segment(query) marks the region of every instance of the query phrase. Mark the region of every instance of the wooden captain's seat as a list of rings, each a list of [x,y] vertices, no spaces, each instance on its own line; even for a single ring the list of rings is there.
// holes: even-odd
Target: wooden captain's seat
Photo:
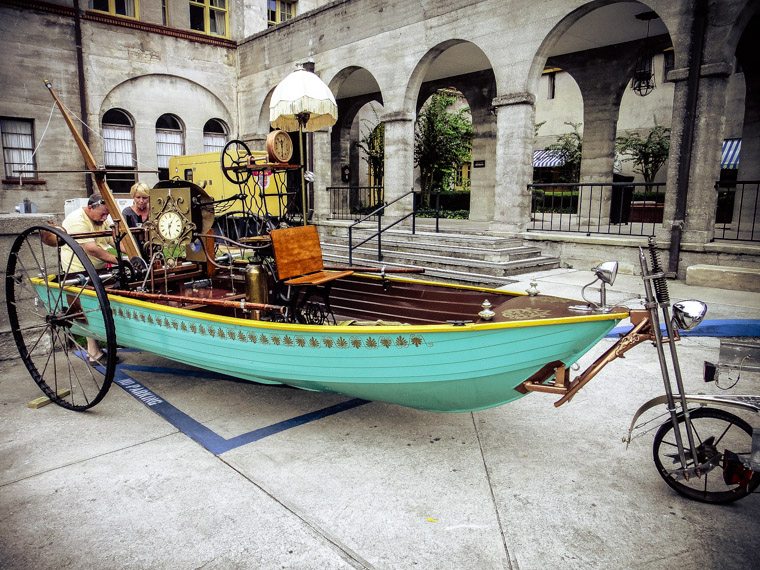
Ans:
[[[329,314],[331,312],[329,301],[329,291],[332,281],[352,275],[355,271],[349,270],[324,270],[322,251],[316,226],[307,225],[290,228],[272,230],[270,234],[274,254],[278,283],[288,286],[288,294],[284,296],[283,300],[294,309],[301,309],[318,286],[322,286],[322,296]],[[305,293],[301,296],[300,301],[289,291],[293,287],[306,288]],[[292,314],[293,318],[297,318],[297,314]]]

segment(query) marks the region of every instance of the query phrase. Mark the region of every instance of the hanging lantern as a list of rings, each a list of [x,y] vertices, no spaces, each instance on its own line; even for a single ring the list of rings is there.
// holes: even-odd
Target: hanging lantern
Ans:
[[[656,86],[654,75],[654,66],[653,59],[654,53],[649,40],[650,26],[651,20],[659,18],[654,11],[651,11],[638,14],[635,17],[640,20],[647,22],[647,32],[637,58],[633,73],[631,85],[633,91],[637,94],[643,97],[651,93]]]

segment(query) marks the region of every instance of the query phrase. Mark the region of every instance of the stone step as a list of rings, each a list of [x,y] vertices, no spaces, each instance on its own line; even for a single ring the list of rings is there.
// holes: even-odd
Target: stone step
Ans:
[[[425,253],[417,251],[394,251],[384,248],[382,252],[383,262],[406,264],[418,267],[443,269],[448,270],[459,270],[493,276],[506,276],[528,271],[532,268],[551,269],[559,266],[559,259],[551,257],[542,256],[537,248],[525,248],[531,250],[523,256],[507,257],[496,259],[489,259],[462,257],[454,257],[447,255],[432,253],[436,248],[428,248]],[[329,255],[334,258],[341,258],[348,262],[347,246],[335,247],[331,244],[323,244],[323,256]],[[375,261],[371,262],[377,264],[377,249],[369,247],[362,247],[354,250],[353,259],[361,258]]]
[[[386,230],[382,236],[383,248],[387,244],[420,244],[435,243],[437,247],[468,247],[482,249],[490,249],[494,250],[518,246],[522,244],[521,238],[489,236],[477,234],[423,232],[417,231],[414,235],[410,231],[400,230]],[[337,230],[332,232],[320,231],[320,239],[325,242],[348,243],[348,231]],[[354,243],[361,242],[376,233],[376,228],[360,228],[352,232],[352,239]],[[376,243],[376,238],[371,238],[372,243]]]
[[[424,279],[485,286],[502,286],[515,282],[508,276],[533,271],[539,271],[559,268],[559,258],[543,256],[539,248],[524,245],[521,239],[507,236],[486,235],[481,229],[462,226],[453,231],[435,232],[433,227],[419,228],[413,235],[409,228],[396,228],[384,231],[382,238],[382,262],[377,260],[377,241],[376,236],[355,249],[352,255],[353,265],[425,268]],[[323,253],[326,265],[348,265],[348,224],[330,224],[320,228]],[[352,231],[352,242],[357,244],[370,237],[378,230],[376,224],[366,223],[354,227]]]
[[[382,239],[382,250],[384,255],[392,253],[402,253],[414,255],[424,255],[434,251],[451,258],[468,259],[493,262],[512,261],[540,256],[541,252],[540,248],[533,246],[525,246],[518,240],[505,240],[505,247],[497,248],[488,247],[484,248],[472,246],[468,241],[466,245],[445,245],[432,241],[424,241],[411,242],[395,239]],[[348,241],[323,241],[323,249],[328,249],[348,252]],[[360,249],[377,252],[377,240],[371,240],[356,250]]]
[[[755,268],[719,266],[704,264],[699,264],[688,267],[686,271],[686,284],[695,286],[712,287],[742,291],[760,292],[760,269]]]
[[[505,276],[500,276],[487,275],[465,271],[460,268],[456,270],[451,270],[438,268],[424,267],[424,273],[418,274],[400,274],[401,277],[422,280],[488,287],[501,287],[517,282]],[[417,268],[422,266],[405,263],[389,262],[385,260],[380,262],[373,258],[353,257],[354,266],[398,268]],[[343,266],[347,264],[347,258],[325,254],[323,258],[326,266],[335,265]]]

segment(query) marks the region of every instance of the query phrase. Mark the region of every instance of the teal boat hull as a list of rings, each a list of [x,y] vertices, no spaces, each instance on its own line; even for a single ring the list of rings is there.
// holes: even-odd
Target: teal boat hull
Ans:
[[[618,323],[619,319],[593,320],[520,326],[468,325],[354,327],[293,325],[220,317],[112,296],[110,300],[119,345],[151,352],[175,361],[235,377],[266,384],[284,384],[303,389],[329,392],[436,412],[466,412],[502,405],[524,396],[514,389],[549,361],[560,360],[570,365],[590,349]],[[98,333],[96,323],[90,327]]]

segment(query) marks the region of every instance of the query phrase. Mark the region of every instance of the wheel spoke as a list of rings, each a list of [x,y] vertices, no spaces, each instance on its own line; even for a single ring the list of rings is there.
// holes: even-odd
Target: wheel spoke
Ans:
[[[104,397],[112,382],[115,365],[116,341],[114,324],[106,292],[92,263],[79,245],[67,234],[56,228],[33,227],[21,233],[14,242],[8,261],[6,274],[13,277],[7,281],[6,304],[14,338],[26,366],[34,380],[51,400],[64,407],[80,411],[92,407]],[[108,357],[104,376],[90,366],[86,349],[79,344],[74,336],[81,335],[105,340]],[[42,239],[42,230],[54,234],[58,242],[71,248],[73,255],[64,268],[61,264],[60,247],[47,246]],[[64,287],[63,282],[74,276],[86,276],[81,285],[76,283]],[[74,257],[86,271],[72,271]],[[54,273],[59,277],[55,283],[47,278]],[[69,393],[58,396],[58,391],[66,389]],[[35,282],[40,271],[43,275]]]
[[[660,474],[668,485],[681,494],[695,500],[713,503],[723,503],[736,500],[749,494],[760,485],[760,473],[752,473],[747,486],[725,482],[725,474],[724,455],[727,450],[740,455],[747,455],[751,452],[752,438],[752,428],[743,420],[723,410],[708,408],[699,408],[690,412],[692,431],[698,446],[694,452],[703,466],[699,475],[694,471],[695,466],[692,459],[692,450],[684,449],[687,459],[687,478],[681,469],[673,469],[665,466],[672,461],[674,465],[680,462],[679,453],[673,453],[677,448],[676,429],[680,431],[684,442],[686,425],[684,414],[679,414],[677,427],[670,421],[665,422],[659,429],[655,437],[653,450],[654,460]]]

